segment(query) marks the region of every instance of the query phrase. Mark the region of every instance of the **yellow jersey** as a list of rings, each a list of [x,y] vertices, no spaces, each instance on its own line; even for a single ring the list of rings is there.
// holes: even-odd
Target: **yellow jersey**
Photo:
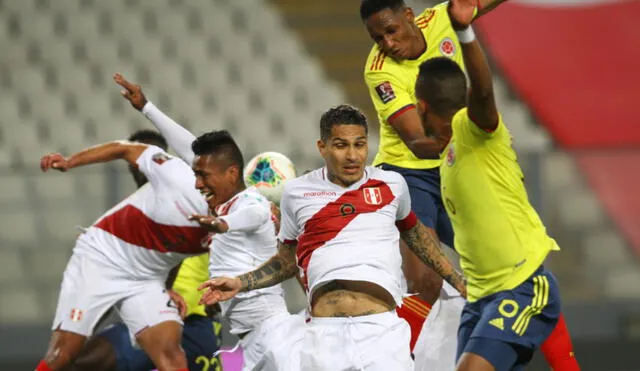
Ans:
[[[415,169],[426,169],[435,168],[440,165],[440,159],[418,159],[404,143],[389,121],[409,109],[414,109],[417,101],[415,97],[415,86],[420,64],[428,59],[445,56],[451,58],[464,69],[461,49],[447,13],[447,2],[428,9],[415,18],[415,23],[421,30],[426,42],[426,50],[418,59],[397,61],[383,53],[378,45],[374,45],[368,56],[365,68],[364,77],[380,123],[380,139],[378,152],[373,162],[374,166],[384,163],[404,168]]]
[[[187,316],[194,314],[206,316],[205,306],[198,304],[202,294],[197,290],[198,286],[209,279],[208,265],[209,261],[209,254],[202,254],[184,259],[180,266],[172,288],[184,298],[187,306]]]
[[[497,292],[515,288],[535,272],[551,250],[560,250],[555,241],[547,235],[546,230],[537,213],[529,202],[522,171],[518,163],[509,132],[500,118],[497,130],[487,133],[472,122],[465,108],[456,113],[452,121],[452,137],[441,157],[442,162],[440,168],[442,198],[453,226],[455,247],[461,258],[461,266],[467,279],[468,301],[474,301]]]

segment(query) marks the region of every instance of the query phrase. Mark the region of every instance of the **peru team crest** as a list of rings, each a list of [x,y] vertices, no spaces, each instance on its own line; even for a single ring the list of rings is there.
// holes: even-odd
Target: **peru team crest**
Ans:
[[[450,58],[453,57],[456,51],[456,47],[455,44],[451,38],[447,37],[440,42],[439,49],[442,55],[443,55]]]
[[[364,199],[367,204],[374,205],[378,205],[382,203],[382,196],[379,188],[377,187],[372,187],[368,188],[364,188],[363,191],[364,195]]]

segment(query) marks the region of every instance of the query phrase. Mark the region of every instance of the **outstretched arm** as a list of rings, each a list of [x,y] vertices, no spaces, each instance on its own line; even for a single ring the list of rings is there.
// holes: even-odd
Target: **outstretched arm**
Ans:
[[[462,275],[458,273],[441,250],[438,237],[432,229],[428,228],[418,221],[416,225],[408,230],[401,233],[401,237],[406,243],[409,249],[421,259],[424,263],[430,267],[441,276],[462,294],[466,298],[466,290],[465,281]]]
[[[142,90],[140,85],[134,84],[125,79],[121,74],[116,73],[113,78],[116,83],[125,89],[120,92],[124,98],[128,100],[132,106],[143,113],[154,125],[166,139],[169,145],[178,155],[184,161],[191,166],[194,158],[194,154],[190,146],[196,138],[193,134],[177,123],[161,111],[152,103],[148,101]]]
[[[298,271],[295,252],[297,244],[286,244],[278,241],[278,252],[266,262],[262,265],[254,270],[234,278],[223,277],[211,279],[200,286],[198,290],[208,289],[203,295],[199,304],[211,305],[221,301],[229,300],[238,293],[259,289],[272,286],[282,282],[289,278],[293,277]]]
[[[475,124],[482,129],[489,132],[493,131],[498,127],[499,117],[495,101],[491,71],[485,55],[470,26],[476,9],[474,0],[451,0],[449,8],[449,14],[461,45],[465,67],[470,81],[470,88],[468,103],[468,115]],[[494,3],[494,7],[498,5]]]
[[[91,147],[66,158],[58,153],[49,154],[44,156],[41,160],[41,170],[45,172],[50,169],[55,169],[63,172],[73,168],[98,163],[108,162],[119,159],[123,159],[132,165],[136,165],[136,161],[140,156],[148,147],[148,145],[123,141],[115,141]]]
[[[402,113],[396,117],[391,118],[387,121],[396,131],[405,144],[418,159],[435,159],[439,158],[441,152],[446,145],[449,139],[445,138],[435,137],[426,135],[422,126],[421,121],[416,109],[414,108]]]

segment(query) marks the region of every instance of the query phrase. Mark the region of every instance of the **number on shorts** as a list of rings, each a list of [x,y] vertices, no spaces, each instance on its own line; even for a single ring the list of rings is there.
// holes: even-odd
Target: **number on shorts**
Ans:
[[[219,359],[220,358],[214,357],[210,358],[201,355],[196,358],[195,363],[199,365],[202,364],[202,368],[201,371],[221,371],[221,363]]]
[[[515,300],[509,299],[504,299],[500,304],[498,309],[500,314],[506,318],[510,318],[514,317],[517,313],[519,309],[519,305],[518,304]]]

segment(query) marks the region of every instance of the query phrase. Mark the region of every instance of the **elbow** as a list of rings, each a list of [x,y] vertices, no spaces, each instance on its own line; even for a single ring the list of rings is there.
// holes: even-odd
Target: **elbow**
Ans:
[[[444,149],[439,146],[435,145],[427,147],[421,145],[419,141],[416,140],[409,143],[408,146],[409,150],[419,159],[439,159],[440,153]]]

